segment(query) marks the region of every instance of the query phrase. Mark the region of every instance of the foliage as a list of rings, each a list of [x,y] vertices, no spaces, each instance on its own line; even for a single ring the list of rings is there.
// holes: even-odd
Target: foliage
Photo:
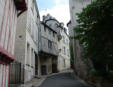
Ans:
[[[78,15],[78,21],[77,19],[78,24],[79,25],[75,27],[75,31],[77,34],[76,39],[78,39],[81,45],[82,44],[84,47],[84,54],[85,58],[90,58],[92,60],[95,70],[104,74],[110,71],[109,66],[112,65],[113,61],[113,0],[97,0],[93,2],[85,8],[82,9],[84,10],[80,13],[76,15]]]

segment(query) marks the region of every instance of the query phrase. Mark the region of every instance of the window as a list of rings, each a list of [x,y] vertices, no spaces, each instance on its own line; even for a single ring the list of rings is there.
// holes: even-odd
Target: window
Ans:
[[[49,24],[49,27],[53,26],[51,25],[53,24]]]
[[[30,17],[29,16],[28,26],[28,30],[30,34],[31,32],[32,22],[30,21],[32,21]]]
[[[32,18],[32,21],[31,24],[32,22],[31,27],[31,35],[34,40],[34,22]]]
[[[67,56],[69,56],[69,49],[67,49]]]
[[[27,55],[26,64],[30,64],[30,60],[31,62],[30,57],[31,59],[30,54],[30,46],[28,42],[27,45]]]
[[[58,24],[55,24],[55,28],[58,28]]]
[[[51,34],[51,30],[47,30],[49,31],[49,34]]]
[[[75,9],[74,5],[73,7],[72,5],[72,9]]]
[[[33,66],[33,64],[34,54],[33,47],[31,50],[31,66]]]
[[[66,40],[67,46],[69,42],[67,38]]]
[[[34,16],[34,0],[33,0],[31,8],[33,14]]]
[[[46,27],[44,25],[44,30],[46,33]]]
[[[65,37],[63,35],[63,39],[62,37],[63,40],[63,43],[65,43]]]
[[[63,62],[64,60],[64,68],[66,65],[65,59],[64,58]]]
[[[55,33],[53,31],[53,37],[55,37]]]
[[[48,40],[48,48],[52,49],[52,41]]]
[[[64,46],[63,50],[64,48],[63,52],[64,50],[64,54],[66,54],[66,48]]]
[[[34,6],[32,6],[31,9],[33,16],[34,14]]]

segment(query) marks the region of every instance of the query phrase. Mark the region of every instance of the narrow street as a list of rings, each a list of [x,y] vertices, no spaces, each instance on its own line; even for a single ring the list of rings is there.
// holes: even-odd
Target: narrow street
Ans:
[[[83,82],[79,80],[74,78],[74,76],[72,72],[65,72],[63,73],[62,73],[55,75],[47,77],[45,81],[44,81],[40,87],[91,87],[87,85]]]
[[[0,0],[0,87],[113,87],[113,0]]]

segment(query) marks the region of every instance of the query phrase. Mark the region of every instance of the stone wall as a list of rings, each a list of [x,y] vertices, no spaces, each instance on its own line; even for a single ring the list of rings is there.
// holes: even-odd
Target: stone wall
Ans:
[[[90,68],[87,64],[84,59],[86,58],[83,58],[83,47],[80,45],[78,40],[74,40],[73,43],[73,50],[74,54],[73,52],[74,56],[74,67],[76,74],[80,77],[84,79],[86,79],[88,75],[88,69]],[[73,37],[77,35],[77,33],[73,30],[77,24],[78,24],[76,20],[78,19],[76,18],[78,18],[76,14],[81,12],[83,10],[81,9],[85,7],[92,2],[90,1],[92,0],[71,0],[69,1],[70,11],[71,21],[71,25],[68,25],[70,34],[70,37]]]

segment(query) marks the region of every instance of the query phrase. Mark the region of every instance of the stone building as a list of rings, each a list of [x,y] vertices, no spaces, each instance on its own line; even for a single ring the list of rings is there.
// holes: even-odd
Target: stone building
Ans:
[[[40,48],[39,53],[40,63],[41,71],[41,75],[51,74],[52,73],[57,72],[57,64],[58,50],[58,46],[57,42],[58,42],[57,36],[57,32],[43,22],[41,24],[40,39],[41,37],[40,42]]]
[[[53,66],[57,67],[57,71],[59,71],[59,72],[63,70],[71,68],[70,67],[70,57],[69,42],[69,38],[67,33],[67,29],[65,27],[64,29],[64,24],[63,23],[59,23],[55,18],[48,14],[47,16],[43,16],[43,22],[48,26],[55,31],[56,31],[57,36],[56,37],[58,46],[56,47],[58,47],[57,62],[56,61],[57,64]]]
[[[60,27],[62,37],[61,40],[58,41],[58,47],[59,51],[58,60],[58,71],[60,71],[65,70],[70,68],[70,55],[69,42],[69,37],[67,33],[67,29],[65,28],[63,27],[65,26],[59,26],[59,29]]]
[[[16,36],[16,40],[15,55],[14,54],[15,58],[15,62],[11,65],[11,75],[10,84],[18,84],[30,81],[34,77],[39,75],[39,67],[38,63],[39,65],[38,56],[38,33],[39,35],[38,31],[40,27],[40,19],[39,12],[37,6],[36,0],[27,0],[28,2],[27,1],[27,6],[28,8],[26,12],[24,12],[20,17],[19,15],[17,26]],[[15,72],[15,70],[19,72],[20,73]]]
[[[26,10],[27,10],[26,4],[26,0],[20,0],[22,1],[14,0],[0,0],[0,87],[10,87],[8,86],[9,80],[9,64],[14,61],[15,58],[14,58],[15,38],[16,32],[17,16],[18,16],[24,12]]]
[[[83,51],[82,47],[83,49],[83,46],[79,44],[79,41],[74,39],[71,39],[70,42],[73,48],[72,50],[74,59],[74,67],[77,74],[79,76],[82,78],[87,78],[88,71],[87,73],[87,71],[88,67],[85,61],[84,62],[84,58],[82,58]],[[69,0],[70,14],[71,20],[67,25],[69,29],[69,34],[70,38],[71,38],[77,35],[78,34],[74,32],[74,26],[75,28],[77,24],[78,24],[76,20],[77,20],[77,15],[76,14],[81,12],[83,10],[81,9],[87,6],[87,5],[91,3],[92,0]]]

